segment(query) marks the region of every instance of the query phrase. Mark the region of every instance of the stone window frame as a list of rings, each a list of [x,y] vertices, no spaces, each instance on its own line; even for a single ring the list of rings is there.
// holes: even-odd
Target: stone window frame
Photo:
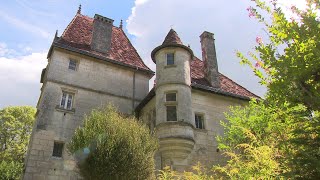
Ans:
[[[177,114],[178,108],[178,100],[177,102],[178,92],[175,90],[171,90],[169,91],[165,91],[164,94],[164,102],[165,102],[164,104],[166,108],[166,122],[177,122],[178,120],[178,112]],[[168,107],[175,107],[175,109],[176,119],[174,120],[168,120]],[[169,94],[173,94],[171,93],[175,93],[176,97],[176,100],[174,101],[167,101],[167,96],[165,95]]]
[[[54,158],[62,159],[63,158],[63,154],[65,146],[65,142],[61,141],[54,140],[53,149],[52,148],[52,153],[51,157]],[[55,150],[55,146],[57,148],[62,148],[58,150],[58,153],[57,150]],[[55,154],[56,153],[58,154]]]
[[[196,129],[201,130],[206,130],[207,125],[206,124],[206,118],[205,113],[201,112],[194,112],[194,116],[192,117],[194,117],[195,127]],[[201,116],[202,118],[202,128],[198,128],[196,122],[196,116]]]
[[[75,99],[77,92],[77,90],[72,89],[64,87],[61,87],[61,91],[59,104],[56,106],[56,110],[61,111],[65,113],[74,113],[75,111],[74,105],[75,103]],[[63,95],[64,93],[68,95],[69,98],[69,95],[72,95],[71,106],[71,108],[66,108],[68,102],[66,101],[69,99],[66,99],[65,104],[62,108],[61,104],[63,99]]]
[[[78,71],[79,63],[80,61],[78,59],[74,58],[69,58],[68,69],[70,71],[75,72],[73,71]],[[74,69],[69,67],[71,66],[70,65],[72,61],[75,62],[75,66]]]

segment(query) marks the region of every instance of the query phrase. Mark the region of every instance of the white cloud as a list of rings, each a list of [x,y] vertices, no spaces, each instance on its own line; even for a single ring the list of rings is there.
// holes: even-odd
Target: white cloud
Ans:
[[[10,49],[8,48],[6,43],[0,42],[0,57],[5,56],[9,56],[16,53],[16,51],[12,49]]]
[[[135,36],[133,43],[139,53],[144,60],[146,64],[154,70],[156,65],[151,61],[150,54],[153,49],[162,43],[166,35],[172,26],[178,33],[184,44],[190,44],[192,49],[197,57],[201,58],[199,35],[204,31],[214,32],[215,36],[217,53],[219,66],[219,71],[258,95],[263,95],[266,91],[264,87],[260,86],[257,79],[248,67],[239,65],[239,60],[235,54],[235,49],[245,53],[251,50],[255,43],[256,36],[261,36],[265,38],[266,35],[259,24],[254,20],[249,18],[246,9],[248,6],[252,5],[250,1],[229,1],[207,0],[174,0],[163,0],[159,1],[155,0],[150,0],[140,3],[136,0],[135,7],[133,7],[131,16],[127,19],[127,28],[129,33]]]
[[[41,28],[30,23],[28,23],[24,20],[22,20],[12,16],[5,12],[1,10],[0,13],[0,18],[1,18],[11,24],[26,31],[33,33],[47,39],[50,37],[50,34],[45,30]]]
[[[46,53],[32,53],[32,54],[24,56],[14,58],[0,57],[0,81],[1,85],[0,92],[0,108],[11,105],[30,105],[35,106],[37,102],[40,92],[40,77],[42,69],[46,66],[47,62],[46,57]]]

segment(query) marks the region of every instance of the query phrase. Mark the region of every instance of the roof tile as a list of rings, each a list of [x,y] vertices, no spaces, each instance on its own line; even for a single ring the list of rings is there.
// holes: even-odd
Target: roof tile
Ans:
[[[90,54],[101,56],[133,67],[135,67],[152,72],[144,63],[139,55],[121,28],[113,26],[112,29],[111,48],[107,53],[103,53],[92,50],[90,46],[92,38],[93,24],[93,18],[81,14],[77,14],[67,27],[62,35],[56,42],[56,43],[69,46],[86,52]]]
[[[219,72],[220,83],[220,87],[219,91],[222,92],[230,93],[236,95],[245,97],[250,98],[259,98],[258,96],[252,93],[248,90],[230,79],[224,75],[220,73]],[[191,60],[191,74],[192,84],[197,85],[201,85],[202,87],[206,87],[209,89],[213,89],[210,84],[206,79],[204,73],[204,65],[203,61],[202,61],[196,57],[195,56],[192,62]]]
[[[165,39],[162,44],[162,45],[177,44],[183,45],[183,44],[177,33],[172,29],[170,29],[170,30],[165,38]]]

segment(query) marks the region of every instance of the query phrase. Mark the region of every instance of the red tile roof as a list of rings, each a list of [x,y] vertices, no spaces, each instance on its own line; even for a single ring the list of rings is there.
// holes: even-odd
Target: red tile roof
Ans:
[[[217,94],[238,98],[245,100],[250,100],[250,98],[255,98],[260,99],[260,97],[252,93],[248,90],[230,79],[222,74],[220,73],[219,72],[220,78],[220,87],[219,89],[215,88],[213,88],[205,78],[204,73],[204,63],[198,58],[194,56],[193,60],[192,60],[190,65],[191,71],[191,84],[192,88],[206,91]],[[155,96],[155,88],[152,88],[148,94],[140,103],[136,108],[135,111],[138,112]]]
[[[245,98],[260,98],[260,97],[252,93],[248,90],[230,79],[224,75],[220,73],[219,72],[220,78],[220,87],[219,89],[213,88],[205,78],[204,71],[204,65],[203,61],[202,61],[196,57],[194,57],[194,58],[191,62],[191,76],[192,86],[197,87],[211,91],[218,93],[224,93],[222,94],[233,96],[233,95]]]
[[[163,45],[174,44],[178,44],[183,45],[183,44],[180,39],[177,33],[172,29],[170,29],[170,30],[165,38],[165,39],[162,44]]]
[[[128,66],[132,68],[137,68],[148,72],[153,73],[144,63],[139,55],[121,28],[113,26],[112,29],[111,48],[107,53],[103,53],[92,50],[90,46],[92,38],[93,24],[93,18],[77,13],[76,15],[67,27],[60,38],[56,38],[53,44],[59,47],[67,48],[70,50],[74,50],[83,53],[87,55],[101,58],[109,61],[115,63]]]
[[[154,63],[156,63],[155,59],[155,55],[160,49],[168,47],[178,47],[183,48],[188,51],[191,55],[193,58],[193,51],[188,47],[184,45],[183,44],[177,33],[171,28],[167,35],[166,36],[162,44],[154,49],[153,50],[151,53],[151,57]]]

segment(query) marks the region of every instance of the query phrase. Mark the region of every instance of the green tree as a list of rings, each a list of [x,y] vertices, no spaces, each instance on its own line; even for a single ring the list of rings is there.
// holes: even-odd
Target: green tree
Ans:
[[[282,107],[261,101],[251,101],[247,107],[232,107],[230,111],[226,115],[227,123],[222,123],[224,130],[224,136],[218,138],[220,148],[225,150],[225,153],[229,158],[227,165],[222,167],[217,166],[214,168],[216,172],[222,176],[231,178],[232,179],[248,179],[252,178],[257,179],[279,179],[284,178],[287,173],[292,171],[287,160],[297,151],[289,141],[295,137],[293,130],[298,128],[297,119],[303,118],[306,108],[302,105],[292,107],[285,103]]]
[[[320,110],[320,63],[319,59],[320,55],[320,21],[319,16],[320,4],[319,0],[306,0],[307,6],[305,10],[300,10],[293,5],[290,9],[290,17],[284,13],[277,0],[268,1],[254,0],[256,7],[248,7],[249,16],[254,17],[264,25],[264,29],[269,37],[265,42],[261,37],[257,37],[256,41],[255,52],[250,52],[249,58],[239,52],[237,54],[241,59],[241,63],[249,65],[260,79],[262,83],[268,86],[267,100],[272,100],[281,104],[285,102],[289,102],[293,104],[302,104],[313,110]],[[266,14],[264,17],[262,14]]]
[[[0,110],[0,179],[19,179],[22,173],[25,154],[27,149],[27,147],[32,130],[36,109],[32,107],[28,106],[13,106],[11,107],[7,107]]]
[[[222,179],[320,179],[320,77],[320,19],[320,0],[307,0],[307,9],[301,10],[292,6],[289,13],[284,12],[277,0],[252,0],[255,6],[248,8],[249,16],[255,18],[264,25],[264,29],[270,38],[264,40],[260,37],[256,38],[255,52],[250,52],[249,57],[237,51],[237,56],[241,59],[241,63],[250,66],[262,84],[267,86],[268,90],[265,100],[253,101],[246,107],[233,107],[230,112],[226,114],[227,123],[222,123],[225,129],[224,136],[218,138],[220,148],[224,150],[229,160],[225,166],[213,166],[215,178]],[[168,171],[165,175],[170,179],[174,172]],[[181,179],[183,176],[178,175]]]
[[[320,179],[320,119],[319,115],[320,105],[320,36],[320,21],[318,16],[320,4],[318,0],[306,0],[307,6],[305,10],[300,10],[294,6],[290,8],[291,17],[284,13],[277,0],[267,1],[254,0],[256,6],[247,8],[250,17],[254,17],[264,25],[269,38],[265,41],[260,37],[256,37],[257,44],[254,52],[250,52],[248,57],[239,52],[237,54],[243,64],[249,65],[260,79],[262,84],[266,85],[268,89],[266,99],[258,103],[250,103],[249,107],[243,109],[239,108],[234,109],[227,116],[229,123],[225,124],[225,136],[220,139],[220,146],[226,149],[226,153],[231,158],[226,166],[217,168],[218,172],[223,172],[225,176],[234,177],[234,171],[246,178],[289,178]]]
[[[142,123],[138,122],[134,117],[125,117],[117,112],[115,108],[109,105],[107,108],[99,110],[93,110],[90,115],[85,118],[84,125],[76,130],[74,135],[71,141],[68,145],[68,149],[76,158],[80,173],[85,179],[151,179],[154,175],[154,153],[158,146],[156,138],[150,134],[150,130]]]

